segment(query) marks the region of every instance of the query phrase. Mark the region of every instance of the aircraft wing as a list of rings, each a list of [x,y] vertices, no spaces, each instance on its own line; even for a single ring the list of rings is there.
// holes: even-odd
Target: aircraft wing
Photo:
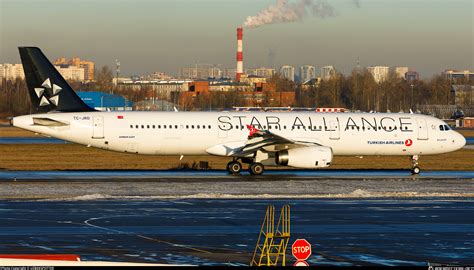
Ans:
[[[264,147],[273,145],[282,144],[293,144],[296,142],[292,140],[278,135],[273,133],[268,130],[259,130],[253,127],[254,126],[246,125],[250,133],[247,140],[246,144],[239,149],[235,154],[239,156],[245,156],[249,154],[253,153]]]
[[[250,155],[254,153],[263,148],[273,146],[279,146],[284,149],[298,147],[302,147],[312,145],[321,145],[313,142],[296,141],[276,134],[268,130],[260,130],[249,125],[246,126],[249,130],[249,135],[246,142],[242,141],[217,145],[210,148],[206,150],[207,153],[215,155],[224,156],[245,157]]]
[[[297,146],[319,145],[319,144],[313,142],[309,142],[297,141],[275,134],[268,130],[259,130],[249,125],[246,125],[250,133],[247,141],[245,145],[238,150],[235,154],[237,156],[246,156],[255,152],[265,147],[278,145],[283,146]]]

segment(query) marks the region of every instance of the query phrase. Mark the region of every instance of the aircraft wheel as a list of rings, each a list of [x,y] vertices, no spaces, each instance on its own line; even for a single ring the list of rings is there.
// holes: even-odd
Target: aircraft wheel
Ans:
[[[231,174],[235,175],[240,174],[241,170],[242,170],[242,166],[240,162],[234,161],[232,161],[227,164],[227,171]]]
[[[414,167],[413,167],[411,171],[412,173],[412,175],[417,175],[419,174],[421,170],[420,167],[416,166]]]
[[[260,163],[252,163],[249,168],[250,173],[253,175],[262,175],[264,171],[264,165]]]

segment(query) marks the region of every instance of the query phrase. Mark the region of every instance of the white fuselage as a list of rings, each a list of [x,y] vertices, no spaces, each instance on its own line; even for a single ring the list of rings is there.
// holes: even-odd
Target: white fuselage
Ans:
[[[348,113],[282,112],[80,112],[76,113],[50,113],[20,116],[13,119],[13,125],[25,129],[71,142],[114,151],[152,155],[196,155],[217,154],[206,150],[218,145],[228,145],[233,147],[245,144],[249,132],[245,125],[253,125],[260,129],[267,130],[277,135],[294,140],[320,144],[331,148],[334,155],[423,155],[444,153],[461,149],[465,144],[465,137],[452,130],[441,130],[446,124],[437,118],[418,114],[388,113]],[[46,118],[66,124],[61,126],[47,126],[33,124],[33,118]]]

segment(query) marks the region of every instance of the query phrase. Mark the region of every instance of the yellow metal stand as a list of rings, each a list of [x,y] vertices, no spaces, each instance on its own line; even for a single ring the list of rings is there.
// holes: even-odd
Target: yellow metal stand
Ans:
[[[273,205],[268,205],[258,238],[256,246],[250,266],[277,266],[281,258],[281,265],[285,267],[286,259],[286,251],[290,236],[290,206],[288,205],[283,206],[280,215],[275,231],[275,221],[274,217],[275,213],[275,209]]]

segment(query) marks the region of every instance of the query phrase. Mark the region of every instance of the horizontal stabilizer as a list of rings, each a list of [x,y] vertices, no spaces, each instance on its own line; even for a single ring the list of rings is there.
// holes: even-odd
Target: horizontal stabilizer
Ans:
[[[68,126],[69,124],[70,123],[63,122],[56,120],[48,118],[43,118],[33,117],[33,121],[34,125],[39,126],[48,126],[53,127],[64,126]]]

